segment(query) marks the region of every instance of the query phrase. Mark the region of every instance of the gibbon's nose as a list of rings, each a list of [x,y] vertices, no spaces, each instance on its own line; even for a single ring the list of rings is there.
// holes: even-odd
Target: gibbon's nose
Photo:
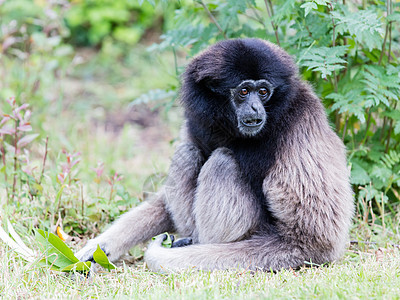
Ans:
[[[257,113],[258,113],[258,108],[256,104],[257,103],[253,103],[251,106],[252,110]]]

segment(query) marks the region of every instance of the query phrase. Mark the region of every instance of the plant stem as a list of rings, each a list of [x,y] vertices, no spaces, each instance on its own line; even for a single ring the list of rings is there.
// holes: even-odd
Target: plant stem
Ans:
[[[228,39],[224,31],[221,27],[218,22],[207,7],[202,0],[198,0],[198,3],[202,5],[204,9],[207,13],[211,20],[216,26],[225,39]]]
[[[391,133],[393,129],[393,119],[390,120],[389,131],[387,137],[386,144],[385,153],[388,153],[390,142],[391,137]],[[396,110],[397,104],[397,102],[396,102],[393,109]]]
[[[349,120],[349,118],[350,117],[346,116],[346,119],[343,131],[342,137],[342,141],[344,141],[344,140],[346,133]]]
[[[254,20],[261,24],[264,28],[265,29],[267,29],[263,19],[261,17],[257,12],[257,7],[256,9],[253,5],[252,10],[255,16],[253,16],[246,14],[247,18],[248,16],[249,18]]]
[[[45,167],[48,151],[48,136],[46,137],[45,148],[45,152],[42,164],[42,170],[41,175],[39,179],[39,185],[41,184],[44,174]]]
[[[384,118],[380,135],[379,140],[382,142],[384,134],[384,130],[386,126],[387,122],[387,117],[385,116]]]
[[[363,145],[367,142],[368,138],[368,132],[370,125],[371,121],[371,117],[372,113],[371,107],[367,108],[367,110],[368,114],[366,126],[366,130],[364,138],[362,142]]]
[[[14,201],[16,187],[17,173],[17,156],[18,148],[17,150],[18,134],[18,130],[17,132],[18,125],[18,121],[16,118],[14,129],[15,129],[14,138],[14,164],[13,169],[14,173],[13,180],[12,192],[12,196],[11,200]]]
[[[83,185],[80,185],[81,189],[81,205],[82,217],[84,217],[84,204],[83,189]]]
[[[113,184],[111,187],[109,199],[110,203],[111,202],[114,190],[113,188]]]
[[[386,42],[387,36],[389,36],[389,40],[388,55],[387,53],[388,59],[388,65],[390,62],[391,56],[391,52],[392,38],[391,40],[392,32],[392,22],[389,22],[386,27],[385,33],[385,37],[384,42],[382,47],[382,51],[380,56],[378,64],[380,65],[381,64],[384,51]],[[385,151],[387,154],[389,145],[391,132],[393,124],[393,120],[391,120],[390,123],[389,129],[389,133],[387,139]],[[387,5],[387,15],[391,15],[391,9],[392,1],[388,0]],[[380,138],[382,140],[384,127],[385,127],[387,122],[387,118],[385,115]],[[396,107],[397,103],[395,103],[394,108],[395,111]]]
[[[378,65],[381,65],[383,57],[385,50],[386,43],[389,29],[389,24],[387,24],[385,28],[385,32],[384,41],[383,41],[381,53],[379,58]]]
[[[271,19],[271,24],[275,34],[277,44],[280,46],[280,41],[279,39],[277,27],[272,19],[274,15],[273,7],[272,4],[271,0],[264,0],[265,5],[270,19]]]
[[[335,30],[336,26],[333,16],[331,16],[332,26],[332,47],[335,47],[336,45],[336,34]],[[339,110],[336,110],[335,113],[335,122],[336,132],[339,133],[340,127],[340,117]],[[333,84],[335,93],[339,92],[338,91],[338,80],[337,75],[335,69],[333,72]],[[328,10],[330,14],[333,11],[333,7],[331,2],[329,2],[328,5]]]
[[[5,153],[4,142],[2,138],[1,142],[1,146],[0,149],[2,157],[2,161],[4,166],[4,172],[5,186],[7,198],[7,205],[8,203],[9,196],[8,192],[8,188],[7,184],[8,179],[6,165]]]

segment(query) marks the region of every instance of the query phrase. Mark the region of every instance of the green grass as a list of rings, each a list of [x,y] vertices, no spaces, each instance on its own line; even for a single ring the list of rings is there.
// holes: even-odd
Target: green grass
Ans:
[[[45,270],[41,270],[20,261],[10,249],[2,249],[0,260],[3,270],[0,274],[0,297],[5,298],[115,298],[167,299],[257,299],[261,298],[308,299],[312,298],[335,299],[398,299],[400,295],[400,266],[399,251],[395,250],[378,259],[374,254],[360,253],[355,256],[347,254],[343,260],[326,267],[320,267],[304,268],[296,271],[290,270],[284,270],[276,273],[260,272],[253,273],[244,271],[223,271],[207,272],[188,270],[181,273],[161,274],[149,272],[142,264],[134,267],[122,266],[111,272],[99,273],[88,279],[77,279],[73,280],[62,274]]]

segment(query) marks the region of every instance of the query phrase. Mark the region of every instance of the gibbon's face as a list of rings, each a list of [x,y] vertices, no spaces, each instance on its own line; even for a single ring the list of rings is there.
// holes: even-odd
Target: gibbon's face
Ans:
[[[231,100],[236,116],[238,129],[241,134],[247,136],[255,136],[260,132],[266,123],[267,115],[265,108],[265,106],[272,95],[273,91],[272,85],[265,79],[259,80],[245,80],[239,84],[236,88],[231,89]]]
[[[228,135],[239,137],[257,137],[263,135],[282,115],[296,88],[293,84],[297,79],[297,68],[290,56],[280,48],[270,43],[256,39],[235,39],[218,42],[193,59],[184,73],[181,97],[187,119],[192,122],[194,128],[205,136],[208,129],[214,132],[216,126],[221,126],[221,130]]]

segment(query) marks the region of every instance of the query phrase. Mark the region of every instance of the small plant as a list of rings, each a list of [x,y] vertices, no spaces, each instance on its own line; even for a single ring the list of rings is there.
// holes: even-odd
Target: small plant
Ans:
[[[33,172],[29,167],[28,151],[24,148],[39,136],[39,134],[25,134],[33,130],[30,121],[31,113],[28,109],[29,105],[27,104],[18,105],[14,97],[7,99],[11,113],[1,113],[0,130],[0,147],[2,158],[5,187],[7,192],[7,199],[13,201],[16,195],[18,197],[16,189],[18,179],[21,180],[21,170],[28,174]],[[9,176],[10,174],[12,178],[11,191],[8,180]],[[26,164],[25,168],[21,167],[24,163]],[[25,153],[25,161],[23,158]],[[8,165],[12,165],[12,167],[8,167]]]
[[[8,222],[8,228],[10,235],[0,226],[0,239],[17,252],[24,259],[32,263],[38,262],[38,265],[44,267],[50,267],[52,270],[64,272],[82,272],[87,274],[90,270],[91,265],[91,261],[83,262],[78,260],[71,249],[57,236],[52,233],[44,231],[40,229],[35,229],[35,238],[39,245],[41,253],[37,254],[23,243],[21,239],[14,229],[10,222]],[[115,265],[110,262],[102,249],[98,246],[93,255],[93,260],[100,265],[109,271],[115,269]]]

